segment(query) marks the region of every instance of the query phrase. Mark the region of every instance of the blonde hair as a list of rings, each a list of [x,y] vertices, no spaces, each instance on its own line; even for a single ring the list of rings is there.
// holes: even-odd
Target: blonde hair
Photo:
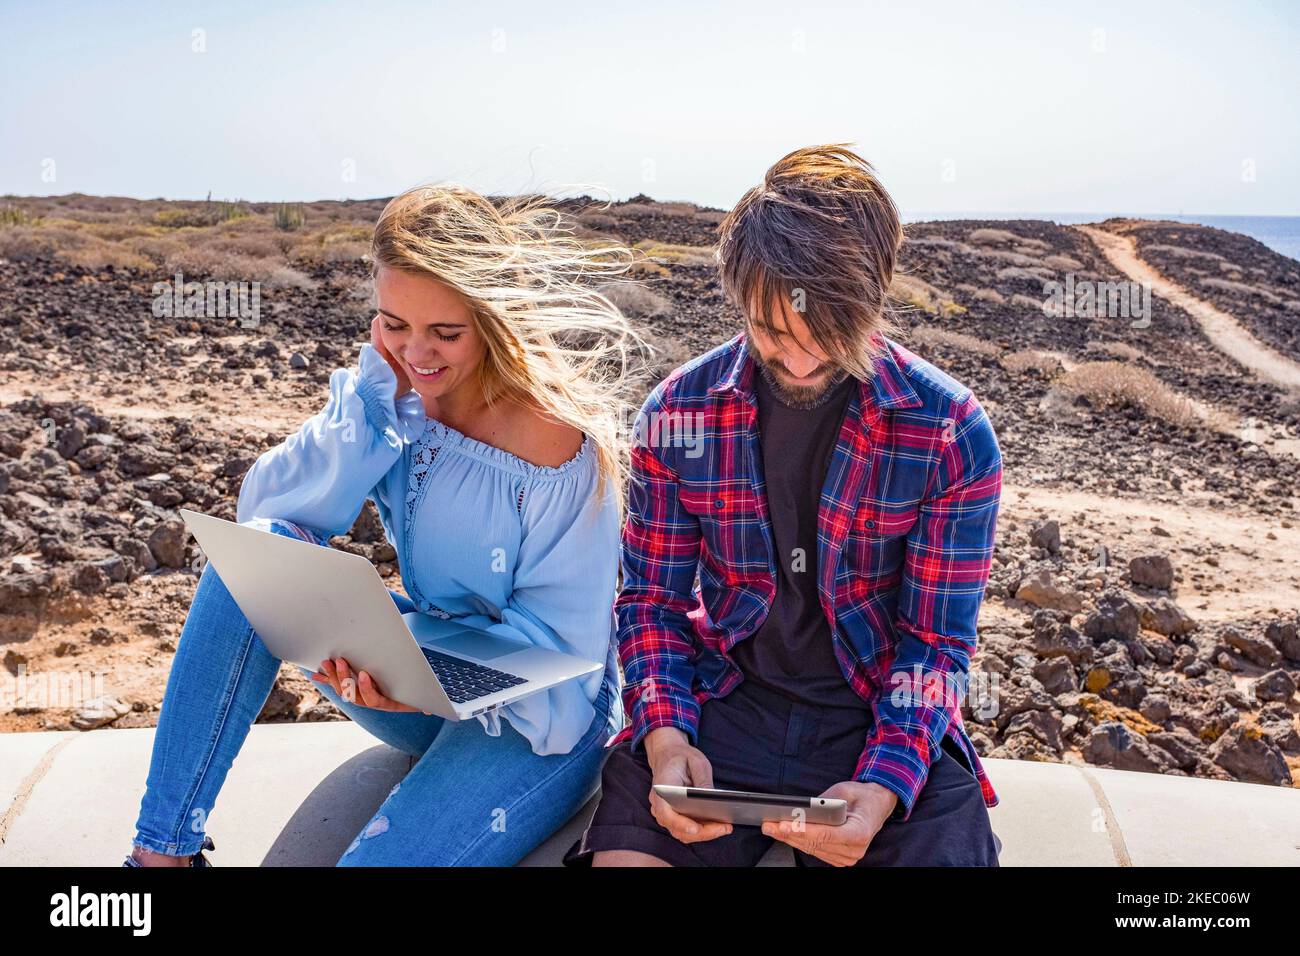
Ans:
[[[447,184],[415,187],[393,198],[381,213],[372,237],[372,273],[381,266],[432,277],[458,291],[470,307],[476,329],[487,347],[478,371],[479,386],[488,405],[504,397],[535,407],[591,436],[600,468],[599,496],[612,480],[622,512],[625,474],[621,424],[632,412],[626,398],[634,362],[644,354],[645,342],[612,302],[592,286],[593,281],[626,273],[632,262],[632,250],[612,239],[586,243],[575,238],[565,216],[543,197],[519,197],[493,201],[465,187]]]

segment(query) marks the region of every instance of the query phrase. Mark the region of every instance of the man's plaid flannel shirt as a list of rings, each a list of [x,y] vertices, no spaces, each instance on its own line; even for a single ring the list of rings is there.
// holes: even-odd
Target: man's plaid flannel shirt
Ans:
[[[970,389],[883,335],[873,375],[852,394],[822,492],[818,521],[819,590],[837,658],[850,686],[870,705],[874,719],[853,779],[882,784],[900,797],[893,819],[907,820],[946,733],[968,754],[988,807],[999,801],[960,717],[979,610],[990,569],[1001,489],[1002,459],[994,430]],[[626,709],[632,720],[609,744],[629,739],[634,749],[654,727],[677,726],[695,743],[700,707],[706,699],[726,696],[743,678],[728,650],[757,631],[773,603],[776,582],[752,382],[756,371],[742,334],[677,369],[654,389],[637,415],[622,553],[623,584],[615,603]]]

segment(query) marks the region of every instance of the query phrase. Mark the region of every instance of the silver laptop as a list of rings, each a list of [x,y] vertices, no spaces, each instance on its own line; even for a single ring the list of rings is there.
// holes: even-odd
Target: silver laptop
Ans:
[[[463,720],[605,667],[603,663],[529,645],[448,620],[414,612],[401,614],[374,566],[364,557],[181,508],[182,517],[257,634],[276,657],[317,671],[324,658],[344,657],[355,672],[366,669],[387,697],[448,719]]]

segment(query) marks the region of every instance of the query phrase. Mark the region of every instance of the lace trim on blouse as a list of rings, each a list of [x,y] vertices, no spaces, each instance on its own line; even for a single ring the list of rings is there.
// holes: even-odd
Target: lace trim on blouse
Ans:
[[[584,464],[594,453],[591,437],[586,434],[577,455],[558,466],[547,466],[530,463],[504,450],[472,438],[434,418],[428,418],[424,430],[412,444],[412,457],[405,503],[405,542],[404,567],[411,567],[412,528],[416,514],[427,491],[441,451],[448,445],[456,445],[459,452],[535,480],[545,481],[557,479]],[[409,595],[420,610],[445,619],[453,616],[431,602],[421,592],[413,580],[407,582]],[[515,504],[521,518],[526,489],[522,486]]]

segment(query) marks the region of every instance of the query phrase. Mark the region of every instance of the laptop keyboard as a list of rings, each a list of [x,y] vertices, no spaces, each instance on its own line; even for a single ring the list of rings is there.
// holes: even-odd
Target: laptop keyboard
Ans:
[[[421,647],[422,651],[432,667],[439,681],[450,700],[456,703],[463,703],[501,691],[528,682],[524,678],[483,665],[447,655]]]

